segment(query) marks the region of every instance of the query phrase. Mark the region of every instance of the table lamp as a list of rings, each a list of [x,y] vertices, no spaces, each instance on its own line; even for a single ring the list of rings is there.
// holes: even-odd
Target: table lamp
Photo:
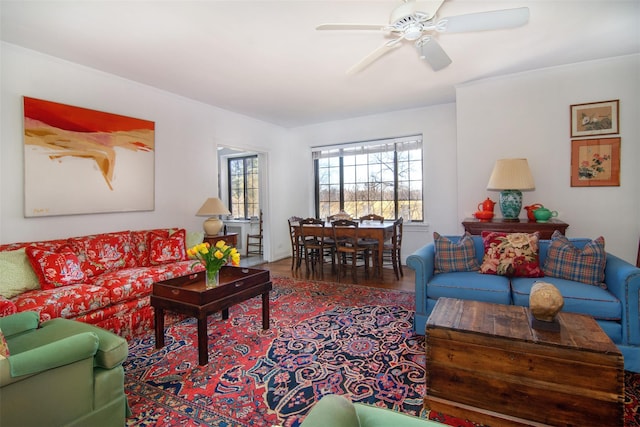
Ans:
[[[223,221],[219,218],[211,216],[216,215],[228,215],[231,213],[219,198],[208,198],[200,208],[196,214],[196,216],[205,216],[210,217],[204,221],[203,226],[206,235],[218,235],[223,226]]]
[[[521,191],[535,190],[534,180],[528,165],[527,159],[516,158],[514,159],[501,159],[497,160],[491,175],[487,186],[487,190],[496,191],[500,191],[499,204],[504,219],[510,221],[518,221],[518,217],[522,207],[522,195]]]

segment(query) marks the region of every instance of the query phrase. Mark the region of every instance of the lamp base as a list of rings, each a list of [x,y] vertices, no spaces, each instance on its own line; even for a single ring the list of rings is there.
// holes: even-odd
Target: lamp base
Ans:
[[[500,194],[499,201],[501,212],[504,219],[508,221],[517,221],[522,207],[522,192],[519,190],[503,190]]]
[[[218,218],[211,217],[204,221],[203,226],[204,232],[205,230],[206,235],[214,236],[219,234],[223,227],[223,221]]]

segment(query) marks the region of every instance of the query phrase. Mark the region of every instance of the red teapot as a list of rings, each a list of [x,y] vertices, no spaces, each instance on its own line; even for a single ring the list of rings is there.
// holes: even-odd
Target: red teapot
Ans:
[[[489,198],[488,198],[483,202],[478,204],[478,211],[492,212],[494,211],[494,207],[496,203],[494,202]]]
[[[529,221],[536,221],[536,219],[534,215],[534,211],[537,209],[545,207],[541,204],[537,203],[529,206],[525,206],[524,208],[527,212],[527,217]]]

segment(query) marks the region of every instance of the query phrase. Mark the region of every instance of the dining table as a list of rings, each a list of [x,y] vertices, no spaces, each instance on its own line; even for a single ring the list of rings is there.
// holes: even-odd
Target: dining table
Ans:
[[[376,273],[381,275],[381,270],[383,259],[383,249],[385,241],[391,239],[393,235],[394,225],[393,221],[386,221],[382,222],[378,221],[362,221],[358,227],[358,239],[368,239],[377,240],[379,250],[377,252],[379,270]],[[318,225],[308,224],[303,225],[305,236],[313,236],[320,237],[324,229],[324,237],[333,238],[333,230],[331,222],[325,222],[324,228]]]

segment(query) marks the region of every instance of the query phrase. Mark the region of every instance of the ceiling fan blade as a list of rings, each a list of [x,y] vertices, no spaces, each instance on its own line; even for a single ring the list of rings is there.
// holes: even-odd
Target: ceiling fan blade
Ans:
[[[417,17],[421,20],[425,21],[433,19],[441,5],[444,3],[444,0],[427,0],[423,1],[405,0],[405,2],[395,8],[391,13],[389,20],[390,26],[406,19],[409,16]]]
[[[438,21],[437,26],[438,30],[443,32],[452,33],[493,30],[518,27],[526,24],[529,19],[529,10],[527,7],[476,13],[447,17]]]
[[[390,42],[386,42],[368,55],[359,62],[346,71],[347,74],[350,75],[356,74],[364,69],[381,57],[397,47],[401,46],[401,43],[394,43],[395,40]]]
[[[437,41],[432,36],[429,39],[424,41],[417,46],[421,59],[425,59],[427,61],[434,71],[438,71],[446,67],[453,62],[451,59]]]
[[[418,11],[425,13],[430,17],[427,19],[432,19],[437,13],[437,12],[444,2],[446,0],[430,0],[428,1],[419,1],[416,8]]]
[[[387,25],[368,24],[346,23],[328,23],[326,24],[321,24],[316,27],[316,30],[383,30]]]

